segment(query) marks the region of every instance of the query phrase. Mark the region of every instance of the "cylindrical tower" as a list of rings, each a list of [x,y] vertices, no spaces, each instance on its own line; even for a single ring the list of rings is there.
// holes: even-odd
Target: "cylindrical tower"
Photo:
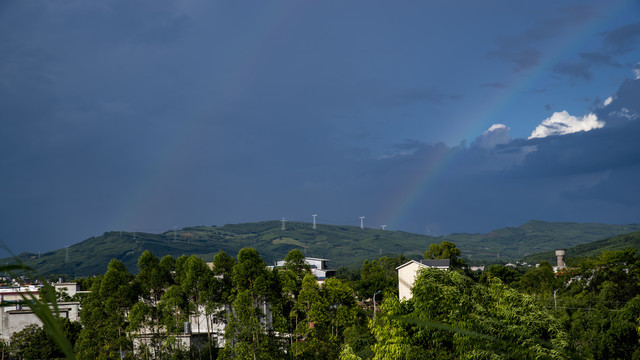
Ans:
[[[566,253],[564,249],[557,249],[555,252],[557,259],[557,267],[560,268],[564,268],[565,266],[565,253]]]

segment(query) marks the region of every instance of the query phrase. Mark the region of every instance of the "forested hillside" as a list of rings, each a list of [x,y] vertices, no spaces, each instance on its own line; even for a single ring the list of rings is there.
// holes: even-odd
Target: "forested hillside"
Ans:
[[[566,249],[566,260],[570,263],[576,259],[594,256],[606,251],[622,250],[630,247],[637,250],[640,250],[640,231],[627,234],[619,235],[613,237],[571,247]],[[553,250],[544,252],[524,257],[523,260],[528,263],[538,263],[542,261],[555,262],[556,260],[555,253]]]
[[[401,254],[409,258],[419,258],[428,244],[449,241],[456,244],[469,264],[487,262],[491,263],[521,259],[525,255],[569,247],[640,230],[639,224],[623,225],[562,223],[551,223],[540,221],[531,221],[518,227],[497,229],[486,234],[457,234],[435,237],[398,231],[320,224],[314,230],[311,223],[287,222],[285,231],[280,221],[265,221],[256,223],[234,224],[219,226],[197,226],[156,234],[136,232],[110,231],[66,248],[44,253],[24,253],[19,256],[25,264],[34,268],[41,274],[62,275],[70,278],[103,273],[107,263],[114,258],[125,264],[130,271],[136,271],[136,260],[146,249],[159,256],[170,255],[175,257],[183,255],[197,255],[209,262],[220,249],[233,254],[245,246],[258,249],[268,264],[281,259],[292,249],[300,249],[306,256],[330,259],[330,267],[351,266],[359,267],[365,259],[374,259],[384,255]]]

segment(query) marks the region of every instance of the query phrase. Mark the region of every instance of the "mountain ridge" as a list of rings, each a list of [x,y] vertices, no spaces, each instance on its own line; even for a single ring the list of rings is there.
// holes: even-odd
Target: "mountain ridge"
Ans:
[[[285,231],[279,219],[251,223],[229,224],[222,226],[192,226],[156,234],[139,232],[109,231],[100,236],[92,237],[71,246],[42,254],[22,253],[18,255],[21,261],[42,274],[58,274],[70,277],[80,277],[103,273],[112,257],[120,260],[133,272],[137,271],[137,259],[146,249],[159,257],[170,255],[175,257],[195,254],[209,262],[220,249],[234,257],[242,247],[252,247],[257,249],[268,264],[283,258],[292,249],[300,249],[309,257],[329,258],[331,267],[348,266],[360,266],[365,259],[375,259],[383,255],[394,256],[400,254],[416,259],[421,257],[430,244],[451,241],[462,251],[462,256],[470,263],[492,263],[518,260],[528,255],[582,244],[640,230],[640,224],[614,225],[591,223],[549,222],[533,220],[519,226],[496,229],[484,234],[471,234],[457,233],[436,237],[399,231],[364,228],[354,226],[318,224],[314,231],[310,222],[287,222]]]

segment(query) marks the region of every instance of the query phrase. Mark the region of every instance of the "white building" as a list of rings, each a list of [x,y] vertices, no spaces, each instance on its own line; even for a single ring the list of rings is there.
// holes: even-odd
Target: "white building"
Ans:
[[[81,292],[80,289],[80,284],[73,282],[57,282],[59,283],[54,283],[52,284],[56,290],[58,292],[62,292],[64,291],[68,296],[72,297],[76,295],[77,293]]]
[[[42,322],[34,312],[26,305],[19,303],[8,305],[5,301],[0,308],[0,340],[9,342],[13,334],[22,330],[27,326],[34,324],[42,326]],[[80,303],[76,301],[74,302],[58,302],[58,308],[60,317],[69,319],[71,321],[79,321]],[[51,307],[53,312],[53,307]]]
[[[0,339],[8,343],[13,334],[22,330],[27,326],[32,324],[43,325],[40,320],[28,305],[22,303],[24,300],[23,296],[39,298],[39,290],[43,285],[22,285],[16,286],[0,287]],[[69,319],[71,321],[79,321],[80,303],[76,301],[70,302],[58,302],[58,308],[60,317]],[[65,290],[69,293],[79,290],[77,283],[64,283]],[[60,288],[56,285],[56,289]],[[52,311],[54,306],[51,306]]]
[[[156,340],[164,347],[169,342],[173,342],[173,348],[184,350],[189,350],[192,346],[201,347],[205,345],[209,336],[213,342],[215,347],[221,348],[225,345],[224,334],[226,325],[225,320],[227,309],[219,309],[220,313],[218,316],[210,315],[206,317],[204,305],[199,305],[199,312],[190,314],[189,322],[185,323],[183,333],[179,334],[167,334],[164,328],[159,329],[160,333],[155,335],[151,328],[144,328],[134,334],[133,338],[134,354],[143,354],[143,347],[151,355],[155,354],[153,347]],[[271,321],[271,313],[267,312],[269,317],[268,321]],[[268,308],[262,310],[268,312]]]
[[[309,265],[313,276],[317,279],[318,283],[323,283],[327,279],[336,275],[336,271],[328,268],[327,262],[331,260],[318,258],[305,257],[305,263]],[[285,263],[284,259],[276,262],[275,267],[283,267]]]
[[[398,281],[399,299],[402,300],[412,299],[412,294],[411,290],[415,282],[417,276],[420,269],[427,268],[433,268],[445,270],[448,270],[450,266],[450,259],[424,259],[419,261],[413,260],[399,266],[396,269],[398,273]]]

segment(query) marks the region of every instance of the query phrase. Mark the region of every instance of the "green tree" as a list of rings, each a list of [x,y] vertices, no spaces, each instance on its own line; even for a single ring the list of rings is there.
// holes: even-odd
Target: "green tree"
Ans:
[[[226,345],[220,355],[221,358],[260,359],[273,359],[282,358],[281,344],[279,344],[273,332],[273,319],[281,316],[281,312],[278,308],[280,304],[281,290],[277,273],[273,273],[267,269],[266,264],[255,248],[242,248],[238,254],[237,263],[233,266],[232,275],[233,283],[236,290],[225,332]]]
[[[466,267],[466,264],[464,260],[460,258],[462,252],[452,242],[446,241],[442,241],[440,245],[436,244],[431,244],[428,250],[425,252],[424,257],[426,259],[449,259],[451,268],[458,269]]]
[[[305,275],[298,298],[290,315],[294,320],[295,325],[294,332],[295,342],[291,344],[293,356],[298,359],[313,358],[320,358],[320,354],[325,351],[322,335],[318,335],[318,329],[315,328],[317,319],[323,319],[323,311],[327,307],[326,302],[320,293],[320,288],[315,278],[310,273]]]
[[[345,342],[344,335],[345,330],[357,323],[358,308],[353,290],[337,279],[331,277],[320,288],[312,274],[307,274],[304,279],[298,300],[294,308],[294,313],[298,322],[295,333],[297,341],[292,346],[294,357],[304,359],[310,358],[317,359],[335,359],[339,357],[340,346]]]
[[[13,334],[11,340],[12,354],[18,358],[27,359],[47,359],[55,357],[63,357],[56,352],[56,347],[49,340],[46,335],[46,331],[40,326],[35,324],[28,325],[22,330]]]
[[[369,324],[375,336],[374,359],[420,359],[427,358],[450,359],[563,359],[568,356],[566,350],[568,338],[559,321],[530,297],[519,293],[498,281],[490,281],[487,286],[476,283],[468,277],[458,272],[424,269],[417,278],[413,290],[413,298],[402,303],[396,297],[389,297],[382,303],[382,314]]]
[[[357,291],[361,299],[372,299],[374,294],[380,292],[376,300],[382,300],[385,293],[393,293],[397,292],[398,286],[398,277],[396,268],[404,263],[408,260],[402,255],[395,257],[388,257],[384,256],[376,260],[371,261],[365,260],[361,268]]]
[[[492,277],[499,278],[504,284],[509,285],[516,284],[523,275],[515,269],[509,266],[494,264],[489,266],[485,272],[486,277]]]
[[[304,254],[298,249],[293,249],[285,256],[284,263],[284,269],[293,273],[296,277],[301,282],[305,275],[311,271],[310,266],[306,263]]]
[[[64,354],[49,337],[45,329],[41,326],[35,324],[27,325],[23,330],[12,334],[10,346],[12,355],[19,358],[34,359],[41,359],[64,358]],[[81,325],[76,322],[72,322],[65,318],[58,318],[59,321],[66,337],[73,345],[76,341],[81,330]]]
[[[253,297],[248,290],[242,290],[237,295],[233,303],[232,314],[225,329],[225,336],[228,342],[221,355],[222,358],[233,359],[279,359],[282,355],[271,337],[265,334],[264,323],[265,315],[261,308],[254,306]]]
[[[168,286],[172,281],[172,277],[170,273],[170,268],[166,265],[161,267],[160,260],[147,250],[145,250],[138,260],[138,267],[139,271],[135,280],[140,290],[140,297],[137,302],[131,309],[129,313],[129,323],[128,330],[137,332],[144,328],[149,328],[152,332],[152,336],[151,345],[156,353],[160,351],[162,339],[165,335],[161,333],[160,324],[161,326],[160,312],[158,308],[159,302]]]
[[[554,290],[561,286],[561,280],[557,279],[556,278],[553,268],[548,262],[544,261],[539,264],[539,266],[528,269],[520,278],[516,286],[523,292],[532,295],[549,296],[553,294]]]
[[[562,319],[570,330],[570,344],[573,350],[581,356],[591,359],[640,359],[640,343],[637,330],[637,316],[640,312],[640,261],[634,248],[615,251],[606,251],[596,256],[575,261],[573,266],[567,269],[562,277],[565,281],[563,286],[558,287],[558,317]]]
[[[236,264],[236,260],[221,249],[213,258],[213,274],[218,279],[217,284],[217,289],[218,299],[221,304],[230,305],[232,300],[233,284],[233,269]]]
[[[104,276],[97,277],[92,286],[91,292],[83,302],[81,313],[81,321],[83,325],[83,329],[75,345],[75,349],[79,358],[94,359],[107,359],[118,358],[126,351],[132,351],[132,343],[125,330],[129,324],[126,314],[137,300],[140,293],[137,284],[133,282],[134,276],[129,273],[125,265],[114,258],[109,264]]]
[[[180,285],[171,285],[165,292],[160,300],[158,307],[161,315],[162,324],[169,334],[179,333],[183,331],[183,324],[189,320],[189,303],[186,295]]]
[[[196,318],[196,324],[192,324],[200,331],[202,327],[206,327],[210,339],[210,319],[205,315],[206,323],[201,325],[200,316],[205,310],[207,292],[213,284],[213,275],[208,265],[198,256],[192,255],[186,261],[181,270],[183,271],[180,275],[181,280],[180,285],[189,302],[189,315],[194,314]]]

